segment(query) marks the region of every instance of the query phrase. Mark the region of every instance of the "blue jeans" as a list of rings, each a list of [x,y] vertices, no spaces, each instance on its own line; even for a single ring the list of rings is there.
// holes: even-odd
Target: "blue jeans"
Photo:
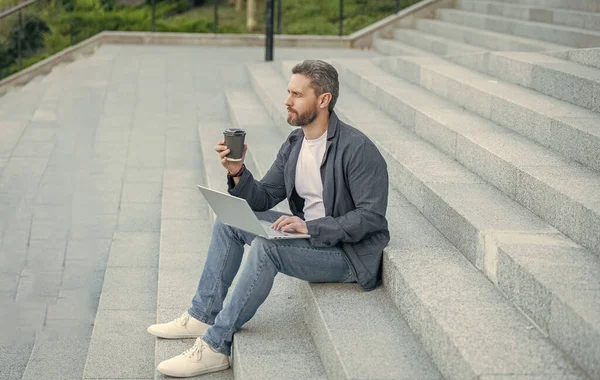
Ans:
[[[259,307],[266,299],[271,289],[276,275],[280,272],[290,276],[311,282],[355,282],[354,274],[339,247],[316,248],[311,245],[308,239],[269,240],[224,224],[217,220],[214,226],[205,266],[189,311],[191,316],[212,326],[208,329],[203,339],[207,343],[216,351],[230,356],[233,334],[252,318]],[[230,300],[224,309],[223,304],[229,288],[240,267],[245,244],[251,245],[249,256]],[[262,220],[274,221],[282,214],[271,211],[256,214]]]

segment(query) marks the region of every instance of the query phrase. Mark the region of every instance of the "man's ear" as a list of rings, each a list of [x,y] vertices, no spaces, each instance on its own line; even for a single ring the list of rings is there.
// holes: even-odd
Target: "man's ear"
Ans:
[[[319,107],[322,108],[327,108],[332,99],[332,94],[330,93],[325,93],[320,96]]]

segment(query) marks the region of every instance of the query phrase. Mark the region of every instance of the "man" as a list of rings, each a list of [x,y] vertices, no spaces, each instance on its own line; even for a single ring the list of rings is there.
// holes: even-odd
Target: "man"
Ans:
[[[279,272],[311,282],[358,282],[366,291],[375,288],[379,276],[383,248],[390,242],[385,215],[388,195],[388,177],[386,163],[375,146],[364,134],[340,121],[333,110],[339,93],[338,74],[332,65],[322,61],[304,61],[293,68],[285,104],[288,111],[287,121],[291,126],[300,126],[291,133],[281,147],[275,161],[262,180],[256,181],[242,162],[227,161],[228,149],[221,140],[215,148],[228,174],[229,194],[245,199],[261,219],[268,219],[276,230],[309,234],[311,239],[269,240],[226,225],[216,220],[204,270],[190,308],[174,321],[150,326],[147,331],[159,337],[172,339],[198,337],[194,346],[180,355],[160,363],[157,370],[170,376],[187,377],[227,369],[233,336],[254,314],[269,294],[275,277]],[[249,256],[228,305],[223,308],[223,302],[240,265],[245,244],[251,245]],[[269,210],[287,197],[292,215],[282,215]]]

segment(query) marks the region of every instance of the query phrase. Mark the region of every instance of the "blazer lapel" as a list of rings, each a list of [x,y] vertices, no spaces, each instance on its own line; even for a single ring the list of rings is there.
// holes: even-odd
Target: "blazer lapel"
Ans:
[[[303,138],[304,138],[304,133],[300,133],[296,139],[296,140],[292,142],[292,148],[284,169],[284,175],[286,190],[287,200],[291,199],[292,192],[295,186],[296,169]]]
[[[335,112],[331,112],[328,128],[326,147],[320,169],[321,178],[323,186],[323,192],[322,194],[325,211],[326,216],[333,216],[335,185],[334,169],[335,163],[335,147],[333,147],[337,130],[338,118]]]

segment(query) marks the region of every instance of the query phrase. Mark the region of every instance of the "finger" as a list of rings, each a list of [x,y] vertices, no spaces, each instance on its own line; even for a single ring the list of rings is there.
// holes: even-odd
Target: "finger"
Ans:
[[[296,222],[293,217],[286,217],[285,220],[284,220],[280,223],[280,227],[283,229]]]
[[[274,224],[274,229],[279,230],[286,224],[287,224],[286,221],[288,218],[287,216],[282,216],[278,218],[278,219]]]
[[[300,227],[300,223],[290,223],[282,229],[282,231],[287,232],[297,232]]]
[[[219,152],[227,149],[227,146],[223,145],[218,145],[216,146],[215,147],[215,151]]]
[[[279,230],[280,226],[280,224],[283,220],[286,217],[282,216],[281,216],[273,223],[272,228],[276,230]]]
[[[228,149],[226,149],[222,151],[221,150],[220,155],[221,159],[225,158],[230,152],[230,150]]]

